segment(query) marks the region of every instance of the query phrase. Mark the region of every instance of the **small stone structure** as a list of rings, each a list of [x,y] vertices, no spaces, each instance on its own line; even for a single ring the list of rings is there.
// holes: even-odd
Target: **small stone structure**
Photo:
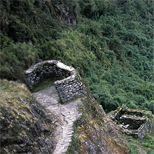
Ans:
[[[127,108],[126,107],[124,108],[118,108],[118,109],[114,111],[114,113],[110,115],[111,119],[115,121],[121,127],[122,131],[129,135],[137,135],[138,138],[143,139],[146,134],[147,130],[148,130],[152,129],[150,127],[152,116],[152,115],[151,111],[136,110]]]
[[[45,79],[50,78],[60,77],[63,80],[58,80],[54,82],[54,84],[59,94],[60,98],[62,102],[63,103],[67,101],[71,100],[76,97],[79,97],[85,94],[84,86],[81,80],[81,78],[74,68],[70,66],[67,66],[61,62],[56,60],[48,60],[36,64],[32,66],[27,70],[24,73],[24,78],[25,82],[29,89],[32,89],[39,84],[39,82]]]

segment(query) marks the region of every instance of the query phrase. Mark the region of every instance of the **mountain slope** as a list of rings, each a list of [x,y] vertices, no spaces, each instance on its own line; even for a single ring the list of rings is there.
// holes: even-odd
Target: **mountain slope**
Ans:
[[[119,134],[119,131],[115,124],[109,119],[104,117],[104,112],[99,106],[97,102],[88,106],[92,109],[87,111],[84,104],[78,99],[70,102],[66,104],[59,104],[57,100],[59,100],[58,94],[56,94],[52,87],[42,90],[38,93],[34,93],[34,99],[31,93],[26,89],[25,85],[5,80],[0,80],[0,85],[1,89],[0,91],[1,103],[0,101],[1,108],[1,112],[0,119],[1,125],[0,129],[1,133],[1,153],[7,154],[12,153],[56,153],[66,153],[68,147],[71,141],[71,137],[75,132],[74,128],[76,127],[78,131],[77,137],[79,142],[74,146],[79,145],[78,150],[77,148],[78,153],[85,153],[89,151],[93,153],[107,153],[111,152],[117,154],[125,154],[129,152],[126,145],[124,141]],[[79,103],[80,105],[80,116],[79,114],[78,107]],[[41,104],[41,105],[34,100],[35,97]],[[80,119],[79,115],[82,119],[84,115],[85,122]],[[73,125],[73,123],[78,117],[78,120]]]
[[[4,1],[6,0],[0,2],[0,6],[2,11],[1,18],[1,46],[2,50],[0,52],[0,77],[14,80],[23,78],[22,72],[30,66],[42,60],[52,59],[56,59],[60,60],[66,64],[72,66],[77,69],[83,78],[85,78],[91,90],[95,97],[102,105],[106,112],[116,109],[120,105],[125,104],[129,107],[150,110],[154,113],[154,104],[153,100],[154,92],[154,74],[153,65],[154,67],[153,26],[154,18],[153,16],[154,4],[152,0],[129,1],[113,0],[112,1],[100,0],[67,1],[45,1]]]
[[[55,59],[60,60],[67,65],[73,66],[80,74],[86,83],[94,97],[104,109],[106,113],[114,110],[119,106],[124,105],[131,108],[149,110],[154,114],[154,33],[153,29],[154,15],[153,17],[154,4],[154,0],[140,0],[136,1],[132,0],[75,0],[71,1],[67,0],[39,0],[20,0],[16,1],[8,0],[1,0],[0,5],[0,25],[1,29],[0,33],[1,39],[0,62],[0,78],[11,80],[23,80],[23,71],[33,64],[44,60]],[[18,127],[18,123],[22,118],[18,114],[19,104],[24,104],[23,108],[27,108],[31,111],[36,113],[34,108],[29,102],[30,108],[25,102],[25,100],[15,98],[14,96],[20,97],[25,99],[26,94],[29,101],[33,101],[29,98],[31,94],[24,90],[24,95],[20,94],[18,96],[18,86],[12,89],[7,81],[0,81],[3,85],[1,89],[2,104],[2,108],[1,112],[2,116],[3,127],[10,126],[11,128],[4,130],[3,135],[5,136],[6,131],[14,132],[14,128]],[[94,124],[88,128],[86,124],[82,124],[81,128],[77,128],[79,132],[80,139],[75,134],[72,140],[77,144],[78,138],[80,141],[93,140],[85,145],[83,141],[84,147],[78,150],[89,149],[93,144],[93,149],[96,149],[94,141],[88,133],[90,127],[93,133],[98,126]],[[2,146],[4,147],[15,142],[24,143],[26,150],[29,144],[21,138],[17,141],[13,139],[8,142],[7,135],[6,138],[2,138]],[[153,142],[153,137],[149,136],[139,144],[141,144],[148,148]],[[5,118],[9,121],[3,121],[4,116],[8,117],[8,113],[5,108],[10,112],[14,120],[18,118],[19,120],[12,128],[11,119]],[[101,115],[99,118],[90,118],[93,114],[85,117],[93,122],[101,119]],[[38,138],[37,143],[31,146],[42,149]],[[27,133],[26,128],[20,128],[22,132]],[[27,120],[34,114],[28,114]],[[37,123],[37,120],[32,118],[34,123]],[[72,147],[78,149],[78,144]],[[88,131],[84,131],[82,128],[87,128]],[[133,146],[128,147],[133,151]],[[23,109],[23,115],[27,113]],[[13,105],[10,107],[9,101]],[[111,145],[118,142],[114,141]],[[54,149],[51,146],[51,151]]]

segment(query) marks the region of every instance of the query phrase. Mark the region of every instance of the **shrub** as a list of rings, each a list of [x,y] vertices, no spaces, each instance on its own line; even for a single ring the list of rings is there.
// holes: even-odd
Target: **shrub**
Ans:
[[[152,111],[153,115],[154,113],[154,101],[150,101],[152,102],[149,102],[148,106],[148,110]]]
[[[38,58],[38,53],[40,49],[38,49],[31,44],[21,43],[15,43],[17,44],[11,43],[9,47],[5,47],[0,53],[2,56],[3,57],[1,62],[0,63],[0,68],[1,66],[0,73],[0,77],[2,78],[15,79],[22,78],[23,71],[29,67],[33,64],[37,62]]]

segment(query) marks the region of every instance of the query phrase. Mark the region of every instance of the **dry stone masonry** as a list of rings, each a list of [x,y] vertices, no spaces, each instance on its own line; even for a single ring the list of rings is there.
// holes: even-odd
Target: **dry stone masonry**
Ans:
[[[114,111],[114,113],[110,116],[112,120],[116,121],[116,122],[122,129],[122,131],[129,135],[137,135],[138,138],[143,139],[146,134],[146,132],[150,130],[151,125],[152,121],[152,115],[151,111],[136,110],[127,108],[118,108],[118,109]]]
[[[62,103],[66,102],[73,99],[77,97],[79,97],[85,94],[84,86],[81,80],[81,78],[74,68],[70,66],[68,66],[59,61],[55,60],[48,60],[36,64],[32,66],[27,70],[24,73],[24,78],[25,82],[29,89],[32,89],[39,84],[39,82],[45,79],[59,77],[62,79],[54,82],[54,84],[56,88]]]

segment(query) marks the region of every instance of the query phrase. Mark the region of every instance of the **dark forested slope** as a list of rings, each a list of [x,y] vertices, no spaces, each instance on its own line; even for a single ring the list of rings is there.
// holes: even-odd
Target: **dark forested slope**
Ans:
[[[154,114],[154,72],[153,68],[154,64],[154,49],[153,28],[154,18],[153,14],[154,8],[154,4],[153,0],[113,0],[109,1],[105,0],[78,0],[70,1],[62,0],[52,1],[48,0],[44,1],[30,0],[19,0],[15,1],[9,0],[2,0],[0,4],[1,15],[0,13],[1,39],[0,64],[0,77],[11,80],[22,79],[22,72],[31,65],[41,60],[54,59],[60,60],[66,64],[71,65],[77,69],[81,75],[87,82],[96,99],[99,100],[103,107],[107,112],[115,109],[120,105],[125,104],[127,107],[151,110]]]

